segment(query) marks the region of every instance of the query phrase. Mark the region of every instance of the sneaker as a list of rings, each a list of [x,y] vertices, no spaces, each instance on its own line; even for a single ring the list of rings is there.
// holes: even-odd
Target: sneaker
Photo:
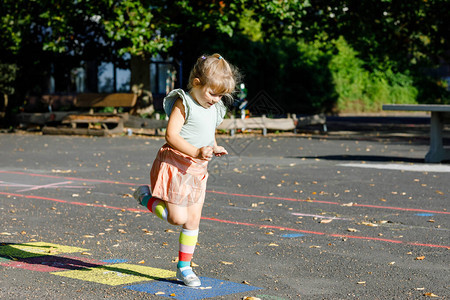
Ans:
[[[143,198],[150,195],[151,197],[151,193],[149,189],[148,185],[142,185],[137,188],[133,194],[133,196],[141,206],[142,204],[143,206],[142,202]]]
[[[183,281],[186,286],[192,287],[196,287],[201,286],[201,282],[190,266],[189,266],[181,268],[177,268],[177,271],[176,276],[178,280]]]

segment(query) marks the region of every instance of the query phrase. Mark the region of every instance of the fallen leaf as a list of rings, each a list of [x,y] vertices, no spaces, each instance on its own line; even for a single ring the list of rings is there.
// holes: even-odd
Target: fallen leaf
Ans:
[[[232,262],[220,261],[221,264],[227,265],[231,265],[234,263]]]
[[[429,292],[430,293],[425,293],[424,296],[431,297],[439,297],[439,296],[433,293]]]
[[[94,238],[94,236],[92,235],[83,235],[84,238]]]
[[[122,229],[120,229],[116,230],[120,233],[125,234],[126,232],[126,231]]]
[[[191,262],[191,267],[197,267],[200,266],[192,261]]]
[[[172,297],[175,297],[176,295],[177,294],[173,293],[169,295]]]
[[[424,260],[425,258],[425,256],[418,256],[420,257],[416,257],[415,260]]]
[[[72,194],[72,197],[79,197],[79,194]]]
[[[313,245],[308,248],[321,248],[321,246]]]
[[[369,222],[361,222],[362,225],[370,226],[371,227],[376,227],[379,225]]]
[[[348,228],[347,231],[352,232],[358,232],[358,230],[353,228]]]
[[[86,252],[81,252],[81,255],[89,255],[89,256],[93,254]]]
[[[388,263],[388,265],[394,265],[395,263],[396,262],[392,262]]]
[[[269,235],[273,235],[275,233],[271,232],[265,232],[265,234]]]
[[[279,245],[275,243],[270,243],[268,246],[278,247]]]
[[[254,297],[250,296],[251,297],[244,297],[243,300],[261,300],[261,298]]]
[[[325,224],[329,223],[333,221],[333,219],[321,219],[319,223],[324,223]]]
[[[244,284],[250,285],[251,284],[247,281],[245,280],[241,282]]]
[[[144,264],[145,262],[145,260],[142,260],[137,263],[141,264]]]
[[[210,286],[206,287],[200,287],[198,288],[202,290],[207,289],[212,289],[212,287]]]
[[[348,203],[346,203],[341,205],[341,206],[350,207],[354,205],[354,203],[352,202]]]
[[[170,233],[174,233],[175,231],[170,229],[166,229],[165,232]]]
[[[163,295],[166,293],[161,291],[160,292],[156,292],[155,295]]]
[[[423,287],[421,288],[416,288],[416,290],[425,290],[425,288]]]
[[[167,246],[169,244],[167,242],[163,242],[162,244],[163,246]]]
[[[357,284],[365,284],[367,282],[365,281],[361,281],[357,282]]]
[[[436,193],[440,195],[444,195],[444,193],[442,191],[436,190]]]
[[[26,231],[21,231],[22,236],[23,235],[26,235]]]

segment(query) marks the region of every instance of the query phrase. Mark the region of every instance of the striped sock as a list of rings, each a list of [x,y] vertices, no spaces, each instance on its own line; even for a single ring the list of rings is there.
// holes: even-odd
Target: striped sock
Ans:
[[[194,252],[198,237],[198,233],[199,231],[198,229],[194,230],[190,230],[183,228],[180,234],[179,241],[179,261],[177,267],[181,268],[189,266]]]
[[[167,221],[167,209],[164,201],[154,197],[149,196],[145,196],[142,200],[141,204],[149,209],[150,211],[161,219]]]

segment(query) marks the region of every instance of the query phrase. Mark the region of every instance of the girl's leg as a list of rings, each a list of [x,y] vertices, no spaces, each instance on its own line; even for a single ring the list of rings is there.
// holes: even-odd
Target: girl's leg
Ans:
[[[144,186],[139,186],[136,190],[133,195],[134,197],[138,202],[140,204],[146,207],[153,213],[163,220],[167,220],[168,213],[165,202],[157,198],[153,197],[152,196],[148,186],[146,185],[142,185]]]
[[[179,237],[179,261],[177,265],[177,278],[182,281],[188,286],[200,286],[201,284],[200,279],[195,274],[190,266],[192,257],[198,240],[199,224],[200,222],[203,203],[190,205],[187,207],[179,207],[172,210],[172,205],[168,202],[169,215],[174,211],[179,214],[179,220],[186,218],[186,220]]]

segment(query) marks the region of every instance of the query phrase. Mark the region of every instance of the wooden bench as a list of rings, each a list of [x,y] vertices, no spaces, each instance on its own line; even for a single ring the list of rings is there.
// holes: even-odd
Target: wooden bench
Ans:
[[[450,160],[450,149],[445,149],[443,143],[443,132],[445,123],[450,123],[450,105],[410,105],[392,104],[390,105],[383,105],[383,110],[408,111],[422,111],[431,112],[430,131],[430,147],[428,152],[425,157],[425,162],[434,163],[441,162],[445,160]]]
[[[323,131],[326,132],[327,130],[326,123],[326,119],[325,115],[320,115],[302,116],[298,118],[294,114],[292,117],[284,118],[275,118],[275,119],[264,117],[266,116],[258,117],[254,117],[243,119],[238,119],[234,118],[228,119],[224,119],[217,129],[222,130],[229,130],[231,135],[234,135],[236,129],[262,129],[263,135],[267,135],[267,130],[272,130],[287,131],[294,130],[294,133],[298,129],[304,126],[311,125],[322,125]]]
[[[63,124],[70,124],[73,130],[68,130],[73,133],[80,123],[87,125],[87,129],[92,129],[93,124],[100,124],[105,135],[107,135],[124,132],[124,123],[128,118],[128,113],[118,113],[117,108],[121,107],[126,108],[130,108],[135,106],[137,99],[137,94],[133,93],[119,93],[107,94],[83,93],[76,96],[74,103],[75,106],[81,108],[88,108],[90,109],[88,113],[71,114],[65,117],[62,121]],[[94,112],[95,108],[104,108],[106,107],[113,107],[114,111],[111,113],[99,113]],[[115,126],[112,128],[109,126]]]

